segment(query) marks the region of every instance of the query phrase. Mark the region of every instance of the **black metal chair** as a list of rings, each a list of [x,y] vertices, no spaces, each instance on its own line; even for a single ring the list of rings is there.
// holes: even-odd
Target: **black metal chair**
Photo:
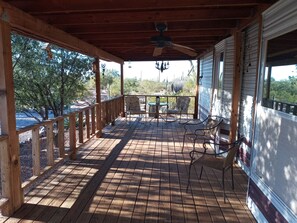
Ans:
[[[195,123],[189,122],[185,123],[184,126],[185,131],[184,132],[183,138],[182,153],[184,150],[185,142],[186,140],[190,140],[193,144],[193,149],[195,149],[195,145],[198,140],[202,143],[205,141],[212,141],[216,142],[220,128],[223,123],[224,119],[222,117],[216,116],[208,116],[208,117],[200,122]]]
[[[191,162],[190,162],[188,179],[187,192],[190,184],[191,170],[192,166],[197,165],[201,165],[200,175],[199,179],[201,179],[203,168],[207,167],[222,171],[222,185],[223,189],[224,201],[225,203],[225,172],[230,169],[231,170],[232,186],[233,191],[234,189],[233,164],[236,155],[242,143],[245,139],[245,137],[242,137],[237,140],[231,143],[224,143],[204,142],[203,146],[204,150],[202,153],[202,151],[192,150],[190,153]],[[216,152],[215,146],[218,146],[220,152]],[[207,152],[212,149],[212,152]]]

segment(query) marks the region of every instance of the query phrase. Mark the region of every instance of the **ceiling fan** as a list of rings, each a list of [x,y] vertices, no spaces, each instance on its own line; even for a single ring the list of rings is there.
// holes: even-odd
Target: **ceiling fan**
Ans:
[[[162,54],[162,51],[164,47],[170,47],[173,49],[188,55],[194,57],[198,56],[197,55],[197,52],[192,48],[178,44],[173,43],[171,38],[163,35],[164,31],[168,30],[167,29],[167,25],[164,23],[158,23],[154,26],[156,26],[156,30],[160,32],[160,35],[151,37],[151,41],[155,46],[154,53],[153,51],[153,56],[158,56]]]

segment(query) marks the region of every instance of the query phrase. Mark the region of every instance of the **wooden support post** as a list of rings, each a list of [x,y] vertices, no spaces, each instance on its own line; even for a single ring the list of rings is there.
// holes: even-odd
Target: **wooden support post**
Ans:
[[[70,158],[74,160],[75,158],[76,160],[76,117],[75,113],[71,113],[69,116],[69,129],[70,151],[71,151]]]
[[[49,121],[46,126],[46,135],[47,141],[46,139],[47,156],[47,163],[49,166],[53,166],[54,164],[54,146],[53,139],[54,141],[53,132],[53,122],[51,121]]]
[[[2,196],[8,198],[7,206],[2,211],[2,215],[10,215],[22,205],[23,201],[23,192],[21,188],[20,166],[19,143],[19,139],[16,130],[16,124],[14,92],[13,74],[11,44],[11,28],[8,23],[0,20],[0,91],[0,102],[1,108],[0,117],[1,133],[8,135],[7,146],[7,150],[1,152],[1,164],[3,168],[1,171],[4,178],[1,182],[5,182],[2,189]]]
[[[65,139],[64,134],[64,118],[62,118],[58,120],[58,144],[60,156],[61,158],[65,158],[65,152],[64,137]]]
[[[122,63],[121,65],[121,93],[120,91],[121,95],[122,96],[123,96],[121,99],[122,103],[120,103],[121,107],[122,108],[120,108],[122,112],[121,113],[120,115],[123,117],[125,117],[124,108],[124,67]]]
[[[33,168],[33,175],[38,176],[40,175],[40,143],[39,130],[39,126],[33,129],[32,130],[32,154],[33,164],[32,162]]]
[[[195,104],[194,107],[194,117],[192,118],[197,119],[198,117],[198,109],[199,103],[198,105],[199,101],[198,102],[199,98],[199,89],[200,73],[200,59],[197,59],[197,70],[196,85],[195,103],[193,104]]]
[[[101,114],[101,96],[100,79],[100,63],[99,58],[96,58],[95,61],[96,66],[95,67],[95,72],[96,90],[96,103],[98,104],[96,107],[96,128],[98,132],[97,131],[96,137],[98,138],[102,136],[102,131]]]
[[[234,48],[235,52],[234,59],[233,83],[232,96],[232,106],[231,117],[231,121],[230,126],[231,124],[229,139],[230,141],[234,141],[236,139],[236,135],[238,128],[238,114],[240,98],[241,86],[241,81],[240,83],[241,77],[241,49],[242,43],[241,45],[242,38],[241,33],[242,32],[238,31],[234,33]]]
[[[91,138],[90,137],[90,112],[89,111],[91,110],[87,109],[85,112],[86,120],[86,127],[87,139]]]
[[[83,111],[81,111],[81,113],[80,111],[78,115],[79,119],[79,127],[78,125],[79,131],[79,143],[83,143]]]

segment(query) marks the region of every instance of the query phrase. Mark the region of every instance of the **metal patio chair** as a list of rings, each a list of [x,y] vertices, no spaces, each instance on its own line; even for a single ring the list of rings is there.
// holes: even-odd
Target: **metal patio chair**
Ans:
[[[188,112],[189,105],[190,101],[190,97],[186,96],[178,96],[176,99],[176,104],[174,108],[172,109],[167,109],[166,112],[166,121],[176,121],[178,118],[175,117],[173,120],[167,118],[174,117],[175,115],[179,115],[179,119],[181,120],[182,114],[187,114]]]
[[[135,96],[127,96],[125,97],[126,113],[126,119],[128,115],[129,116],[130,120],[132,115],[145,115],[146,113],[146,111],[141,109],[139,97]]]
[[[187,188],[187,192],[190,184],[191,170],[192,166],[199,165],[201,166],[200,174],[199,179],[201,179],[203,168],[206,167],[222,171],[222,185],[223,189],[224,201],[226,196],[225,191],[225,174],[227,170],[231,169],[232,190],[234,190],[234,186],[233,167],[235,157],[241,145],[245,140],[245,137],[242,137],[237,140],[231,143],[226,143],[204,142],[203,145],[204,151],[193,150],[189,153],[191,161],[189,167],[189,171]],[[215,146],[219,147],[219,152],[216,152]]]
[[[192,142],[193,144],[193,149],[195,149],[196,142],[200,142],[202,143],[205,141],[211,141],[216,142],[219,137],[218,135],[220,128],[223,123],[224,119],[222,117],[216,116],[208,116],[207,118],[199,122],[194,123],[192,122],[188,122],[184,124],[184,129],[185,129],[183,137],[182,153],[184,151],[185,141],[188,140]]]

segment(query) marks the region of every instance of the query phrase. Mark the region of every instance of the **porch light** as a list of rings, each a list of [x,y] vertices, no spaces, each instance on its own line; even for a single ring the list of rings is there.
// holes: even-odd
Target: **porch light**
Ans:
[[[157,61],[156,60],[155,67],[155,68],[161,71],[162,72],[165,70],[169,69],[169,61],[167,61],[167,63],[162,61],[161,63]]]

